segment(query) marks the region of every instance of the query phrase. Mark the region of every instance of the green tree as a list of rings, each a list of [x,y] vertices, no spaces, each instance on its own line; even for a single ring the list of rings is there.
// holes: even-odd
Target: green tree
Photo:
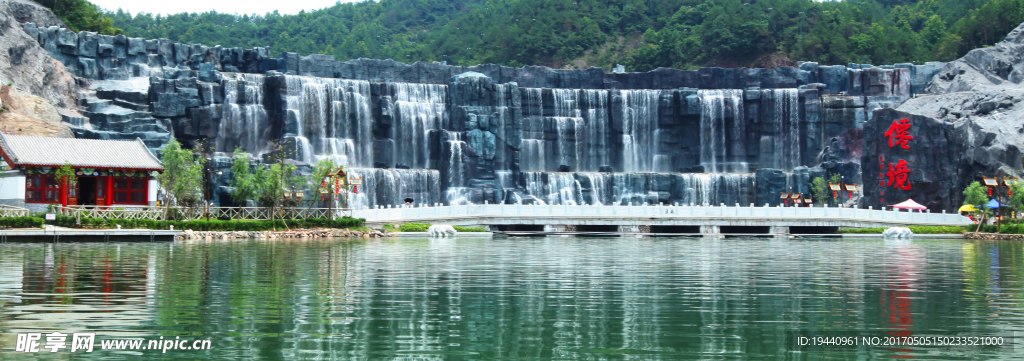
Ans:
[[[828,181],[828,182],[832,184],[840,184],[842,181],[842,177],[839,173],[835,173],[831,175]],[[839,199],[835,197],[831,197],[831,203],[835,206],[838,200]],[[826,191],[826,196],[828,196],[828,194]]]
[[[814,199],[818,204],[825,204],[828,200],[828,187],[825,180],[821,177],[815,177],[812,181],[811,191]]]
[[[62,198],[67,196],[68,190],[75,186],[77,182],[77,176],[75,170],[69,162],[66,162],[55,171],[55,178],[61,190]]]
[[[157,177],[165,192],[165,219],[169,213],[171,200],[175,200],[179,206],[192,207],[199,205],[202,199],[203,173],[205,159],[197,156],[193,150],[181,148],[181,144],[173,138],[164,148],[161,153],[161,160],[165,170]]]
[[[981,185],[979,181],[974,181],[963,190],[964,200],[963,205],[971,205],[978,209],[979,215],[983,217],[978,221],[978,226],[975,232],[977,233],[988,215],[988,209],[987,204],[989,201],[985,187]]]
[[[48,8],[71,28],[76,31],[88,31],[97,32],[101,34],[110,35],[122,34],[124,30],[114,27],[113,19],[102,12],[93,4],[86,0],[37,0],[38,3]]]
[[[251,169],[248,154],[243,152],[240,148],[236,148],[233,154],[233,164],[231,168],[232,175],[231,182],[232,189],[230,194],[233,201],[237,204],[244,206],[247,200],[255,199],[258,191],[260,178],[257,178]]]
[[[1010,186],[1010,190],[1012,194],[1009,198],[1009,202],[1011,207],[1017,212],[1024,210],[1024,184],[1019,182]],[[1018,219],[1018,223],[1020,223],[1022,219]]]

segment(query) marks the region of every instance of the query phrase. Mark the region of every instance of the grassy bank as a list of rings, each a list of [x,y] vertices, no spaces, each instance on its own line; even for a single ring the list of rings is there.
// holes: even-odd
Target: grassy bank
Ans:
[[[426,232],[432,224],[418,223],[405,223],[397,227],[398,232]],[[459,232],[488,232],[488,229],[481,227],[471,227],[453,226],[454,229]],[[384,225],[384,230],[392,230],[396,229],[394,225]]]
[[[909,226],[908,228],[915,234],[959,234],[964,233],[967,231],[964,227],[950,226]],[[889,227],[881,227],[877,228],[867,228],[845,229],[841,229],[839,233],[854,234],[881,234]],[[973,226],[970,230],[973,231]]]

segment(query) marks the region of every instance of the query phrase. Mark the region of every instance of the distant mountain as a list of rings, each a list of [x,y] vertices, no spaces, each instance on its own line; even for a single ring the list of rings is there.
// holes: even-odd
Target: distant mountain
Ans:
[[[162,16],[142,13],[133,16],[119,10],[106,13],[127,36],[170,39],[179,42],[242,47],[269,46],[276,51],[330,54],[341,60],[361,57],[412,61],[444,61],[458,65],[493,63],[512,66],[542,65],[560,68],[599,66],[609,70],[616,64],[625,64],[630,71],[644,71],[659,67],[692,68],[700,66],[749,67],[771,67],[794,64],[797,59],[832,64],[861,63],[885,64],[957,59],[972,48],[994,44],[1024,19],[1024,0],[855,0],[820,2],[812,0],[383,0],[337,4],[329,8],[292,15],[269,14],[252,16],[211,12]]]

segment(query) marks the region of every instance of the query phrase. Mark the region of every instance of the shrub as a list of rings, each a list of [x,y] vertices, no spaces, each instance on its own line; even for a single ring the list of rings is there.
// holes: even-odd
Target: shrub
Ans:
[[[471,227],[453,226],[454,229],[459,232],[486,232],[490,231],[486,228],[482,227]]]
[[[42,228],[44,223],[44,219],[36,217],[4,217],[0,219],[0,228]]]
[[[399,226],[399,231],[404,232],[423,232],[427,231],[431,224],[415,223],[406,223]]]

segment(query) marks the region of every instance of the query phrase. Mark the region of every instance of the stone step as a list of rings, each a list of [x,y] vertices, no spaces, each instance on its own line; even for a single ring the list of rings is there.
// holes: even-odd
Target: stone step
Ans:
[[[136,111],[147,112],[151,109],[148,103],[143,104],[135,103],[128,101],[120,99],[114,99],[113,104],[121,107]]]

